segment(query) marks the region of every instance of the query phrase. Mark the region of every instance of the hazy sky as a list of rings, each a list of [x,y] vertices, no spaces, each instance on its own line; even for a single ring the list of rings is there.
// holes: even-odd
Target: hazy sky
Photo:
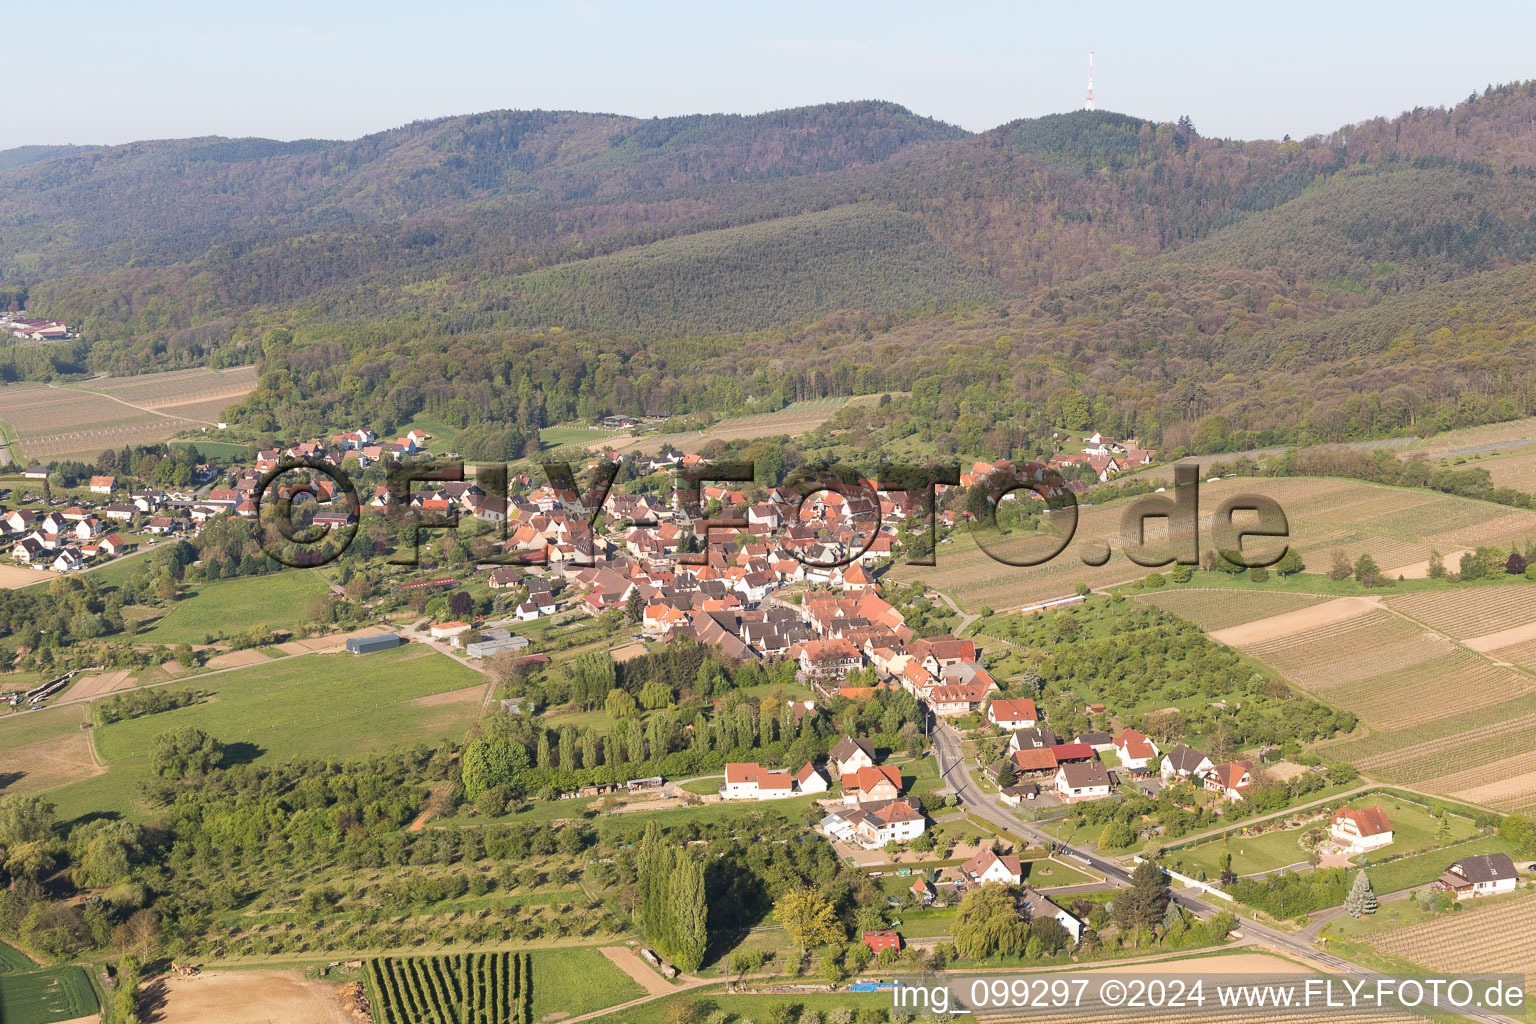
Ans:
[[[1095,48],[1098,106],[1163,121],[1188,113],[1203,134],[1245,137],[1301,136],[1420,105],[1450,104],[1487,84],[1536,77],[1536,3],[1393,4],[1075,3],[684,3],[581,0],[489,4],[355,0],[237,4],[21,3],[7,11],[8,110],[0,148],[31,143],[100,143],[200,135],[349,138],[423,118],[501,108],[579,109],[646,116],[721,111],[748,113],[833,100],[881,97],[972,130],[1082,105],[1089,43]]]

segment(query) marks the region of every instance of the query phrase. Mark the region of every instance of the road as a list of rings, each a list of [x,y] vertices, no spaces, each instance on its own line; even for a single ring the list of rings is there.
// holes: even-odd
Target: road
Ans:
[[[977,785],[963,756],[959,734],[947,725],[937,724],[931,728],[940,775],[968,809],[1007,832],[1083,863],[1105,876],[1116,887],[1129,886],[1131,875],[1124,867],[1093,852],[1069,846],[1029,823],[1017,819]],[[1248,942],[1267,945],[1284,954],[1335,973],[1373,979],[1380,973],[1313,948],[1310,938],[1277,930],[1250,919],[1241,921],[1240,926]],[[1202,917],[1208,917],[1222,910],[1241,912],[1240,906],[1218,906],[1183,892],[1174,892],[1171,897],[1179,905]],[[1462,1017],[1501,1024],[1520,1024],[1512,1018],[1484,1011],[1461,1013]]]

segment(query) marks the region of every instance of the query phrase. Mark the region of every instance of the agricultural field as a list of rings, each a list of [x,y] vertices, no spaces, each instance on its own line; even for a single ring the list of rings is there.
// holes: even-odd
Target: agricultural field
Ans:
[[[98,1012],[98,1001],[90,982],[83,970],[75,966],[65,966],[42,970],[34,970],[23,973],[0,973],[0,1020],[7,1024],[51,1024],[62,1021],[73,1021]]]
[[[1529,939],[1536,930],[1536,893],[1522,892],[1485,901],[1476,901],[1460,906],[1457,913],[1445,913],[1426,917],[1405,905],[1398,920],[1407,919],[1412,922],[1360,934],[1359,940],[1381,952],[1433,971],[1454,971],[1464,973],[1517,973],[1527,976],[1528,991],[1536,974],[1536,948]],[[1370,921],[1371,925],[1390,922]]]
[[[1246,592],[1223,589],[1182,589],[1149,592],[1138,595],[1137,599],[1153,604],[1208,631],[1214,631],[1310,607],[1326,601],[1326,596],[1276,591],[1254,591]]]
[[[83,727],[85,716],[79,707],[58,707],[0,717],[0,795],[27,795],[47,791],[100,774],[104,769],[98,767],[92,757],[88,732]]]
[[[258,625],[275,630],[293,630],[305,618],[309,601],[328,592],[328,583],[321,574],[301,569],[291,569],[272,574],[214,581],[195,588],[178,599],[169,612],[143,632],[135,635],[135,642],[155,644],[205,644],[208,639],[238,635]]]
[[[211,694],[204,702],[176,710],[118,722],[92,730],[99,755],[110,769],[106,774],[54,790],[51,796],[65,818],[108,805],[134,815],[137,804],[136,784],[149,776],[149,753],[156,734],[192,725],[227,744],[226,760],[290,759],[297,757],[348,757],[387,747],[462,738],[479,709],[479,701],[442,703],[433,697],[483,683],[482,675],[419,644],[360,657],[347,654],[313,654],[270,660],[247,668],[199,677],[197,686]]]
[[[1524,627],[1531,627],[1532,639],[1536,639],[1536,583],[1481,587],[1467,587],[1444,591],[1410,594],[1388,598],[1386,603],[1392,608],[1458,640],[1470,641]],[[1489,648],[1473,643],[1479,650]]]
[[[531,1024],[532,984],[529,953],[493,953],[457,954],[447,956],[373,959],[367,962],[365,976],[373,1020],[382,1024]]]
[[[783,435],[794,437],[812,431],[831,418],[849,400],[844,398],[830,398],[797,403],[772,413],[724,419],[702,430],[668,434],[648,434],[628,440],[616,439],[609,447],[616,451],[654,454],[666,443],[684,451],[693,452],[710,440],[746,440]],[[602,443],[601,438],[590,443]]]
[[[1215,510],[1228,497],[1255,493],[1278,501],[1288,517],[1291,546],[1301,553],[1310,571],[1325,572],[1336,549],[1352,559],[1369,552],[1388,576],[1426,562],[1432,551],[1447,553],[1484,544],[1508,545],[1536,535],[1536,513],[1427,491],[1394,488],[1335,478],[1233,478],[1200,485],[1201,539],[1209,547]],[[996,561],[977,546],[974,534],[959,530],[951,543],[939,545],[935,567],[894,565],[889,578],[902,582],[918,580],[949,595],[970,612],[985,606],[1004,611],[1071,594],[1079,582],[1099,589],[1142,577],[1149,571],[1131,562],[1121,554],[1121,520],[1132,504],[1118,501],[1080,510],[1073,540],[1062,554],[1042,565],[1022,569]],[[1108,562],[1096,568],[1083,563],[1080,556],[1106,544],[1114,550]],[[1166,535],[1156,520],[1148,523],[1148,542],[1154,544]],[[1277,550],[1249,540],[1251,550]],[[1071,517],[1057,516],[1059,525]]]
[[[255,367],[242,367],[224,371],[200,369],[121,378],[101,378],[77,384],[55,386],[23,384],[0,387],[0,409],[4,409],[3,419],[14,430],[20,452],[12,452],[17,461],[43,461],[71,457],[97,457],[104,448],[163,441],[183,431],[212,426],[223,408],[238,401],[255,387]]]

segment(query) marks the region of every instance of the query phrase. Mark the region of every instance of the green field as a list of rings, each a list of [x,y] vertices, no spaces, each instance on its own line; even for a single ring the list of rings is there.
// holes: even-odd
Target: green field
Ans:
[[[81,968],[74,965],[22,974],[0,974],[0,1020],[7,1024],[47,1024],[83,1017],[98,1012],[98,1002],[89,980]]]
[[[447,657],[414,644],[362,657],[345,654],[307,654],[205,677],[199,687],[210,692],[210,699],[197,705],[111,724],[95,731],[98,753],[112,768],[107,774],[51,792],[64,818],[102,809],[132,813],[138,781],[149,776],[149,747],[158,733],[186,726],[197,726],[233,748],[237,759],[352,756],[392,746],[460,739],[480,708],[479,698],[433,706],[417,702],[422,697],[477,686],[484,677]]]
[[[1309,853],[1298,842],[1306,829],[1291,829],[1263,833],[1256,836],[1237,836],[1168,852],[1170,863],[1179,863],[1187,873],[1203,868],[1208,878],[1219,877],[1221,859],[1229,851],[1232,855],[1232,870],[1241,876],[1271,870],[1308,860]],[[1478,832],[1469,819],[1456,815],[1447,815],[1452,838],[1437,842],[1434,837],[1440,823],[1424,807],[1411,803],[1372,795],[1349,802],[1350,807],[1381,806],[1394,828],[1394,843],[1367,856],[1372,861],[1418,853],[1432,845],[1444,846],[1473,838]],[[1383,865],[1379,870],[1386,871],[1392,865]]]
[[[22,973],[30,971],[36,966],[25,954],[4,942],[0,942],[0,975]]]
[[[168,442],[170,447],[182,447],[195,446],[200,454],[217,462],[237,462],[246,458],[249,451],[249,444],[221,441],[189,440]]]
[[[574,1017],[642,997],[646,991],[595,948],[589,947],[533,951],[533,1021],[543,1021],[548,1014],[562,1013]]]
[[[312,599],[327,592],[327,582],[321,574],[303,570],[289,570],[271,575],[217,581],[206,584],[181,597],[154,626],[134,638],[138,641],[157,644],[204,643],[207,636],[236,635],[258,624],[271,629],[293,630],[301,622]]]

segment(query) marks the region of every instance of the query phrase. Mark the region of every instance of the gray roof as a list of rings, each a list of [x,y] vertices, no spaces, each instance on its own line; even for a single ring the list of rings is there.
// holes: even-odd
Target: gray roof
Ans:
[[[1517,877],[1517,872],[1511,858],[1505,853],[1497,853],[1465,857],[1451,864],[1451,869],[1472,883],[1486,883],[1492,881]]]

